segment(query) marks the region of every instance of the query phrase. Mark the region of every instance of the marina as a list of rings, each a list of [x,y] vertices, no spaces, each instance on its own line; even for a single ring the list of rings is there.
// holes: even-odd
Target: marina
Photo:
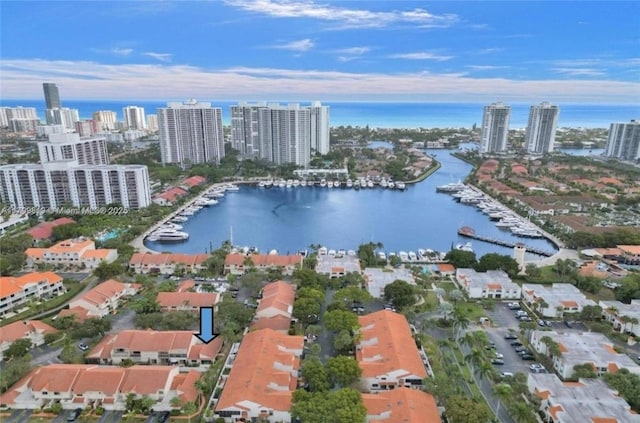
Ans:
[[[458,232],[459,235],[488,243],[505,247],[513,248],[517,245],[522,245],[526,248],[527,252],[546,257],[550,257],[555,254],[555,251],[545,250],[533,247],[530,247],[525,244],[488,237],[477,235],[473,229],[469,227],[461,227]]]

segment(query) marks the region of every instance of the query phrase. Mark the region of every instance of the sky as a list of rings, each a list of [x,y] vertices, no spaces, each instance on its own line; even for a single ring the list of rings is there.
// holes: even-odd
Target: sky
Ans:
[[[0,1],[0,99],[42,99],[42,82],[56,82],[64,99],[159,100],[191,98],[229,100],[484,102],[501,100],[516,102],[543,101],[596,104],[640,104],[640,1],[437,1],[225,0],[203,1],[18,1]]]

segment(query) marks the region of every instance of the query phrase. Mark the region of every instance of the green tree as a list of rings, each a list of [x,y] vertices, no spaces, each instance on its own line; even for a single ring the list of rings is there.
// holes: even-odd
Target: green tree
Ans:
[[[361,268],[373,267],[377,265],[378,260],[377,256],[375,252],[376,248],[382,248],[382,244],[376,244],[371,242],[366,244],[361,244],[358,248],[357,253],[361,263]]]
[[[4,351],[3,355],[6,360],[10,360],[16,357],[21,357],[27,354],[27,353],[32,347],[32,343],[30,339],[26,339],[22,338],[15,341]]]
[[[93,271],[94,274],[98,279],[103,281],[114,277],[120,275],[124,273],[124,269],[122,265],[117,262],[107,263],[106,261],[102,261]]]
[[[627,401],[632,409],[637,411],[640,410],[640,375],[631,373],[628,369],[624,368],[615,373],[605,373],[601,378],[613,389],[618,391],[619,395]]]
[[[502,270],[511,276],[515,276],[518,273],[519,269],[518,263],[510,255],[503,255],[495,253],[489,253],[482,256],[475,267],[475,270],[481,272],[485,272],[489,270]]]
[[[595,305],[586,305],[580,313],[580,319],[590,321],[601,319],[603,311],[601,306]]]
[[[306,423],[365,423],[366,417],[366,409],[363,404],[361,395],[358,391],[348,388],[345,388],[334,391],[328,392],[316,392],[310,393],[303,390],[297,390],[293,393],[291,413],[293,417],[295,417]]]
[[[581,378],[596,378],[597,374],[592,364],[588,363],[583,363],[585,364],[580,364],[574,365],[573,369],[573,373],[571,379],[577,380]]]
[[[303,287],[298,289],[296,293],[298,299],[304,298],[306,299],[310,299],[319,303],[323,303],[325,299],[325,294],[320,290],[313,288],[307,287]]]
[[[445,404],[445,410],[444,414],[450,422],[461,423],[488,423],[492,421],[494,416],[485,403],[472,398],[460,395],[453,395],[446,399]]]
[[[324,314],[323,319],[324,324],[327,329],[335,333],[342,331],[346,331],[351,332],[357,330],[359,326],[358,316],[354,313],[350,311],[334,310],[336,311],[329,311]]]
[[[385,286],[384,291],[384,298],[393,304],[398,310],[402,310],[413,305],[417,302],[415,287],[403,280],[396,280],[393,282]]]
[[[329,375],[327,370],[321,361],[316,357],[311,357],[304,360],[301,371],[302,378],[311,392],[321,392],[328,391],[330,387]]]
[[[530,263],[526,265],[526,274],[530,277],[535,279],[540,277],[542,275],[542,271],[539,267],[532,263]]]
[[[446,254],[445,259],[447,261],[457,268],[474,268],[477,263],[476,255],[472,252],[459,250],[457,249],[453,249]]]
[[[72,363],[78,364],[82,362],[82,358],[77,349],[70,338],[66,338],[64,344],[64,345],[59,357],[62,362],[69,364],[74,364]]]
[[[354,340],[348,330],[342,330],[336,334],[333,341],[333,345],[336,350],[340,353],[349,353],[353,345]]]
[[[354,358],[346,356],[339,356],[337,357],[330,357],[327,362],[328,373],[335,386],[342,387],[347,387],[356,382],[361,378],[362,371],[358,363]]]
[[[297,319],[303,324],[306,325],[310,323],[315,323],[317,320],[321,310],[321,303],[317,301],[312,298],[299,298],[294,302],[293,313],[293,317]]]
[[[364,303],[362,304],[370,303],[373,299],[367,290],[361,288],[357,286],[349,286],[336,291],[333,297],[333,301],[340,301],[351,304],[351,303],[355,302]]]
[[[0,372],[0,392],[4,392],[26,375],[31,369],[31,361],[33,358],[30,354],[26,354],[20,357],[16,357],[5,364]]]

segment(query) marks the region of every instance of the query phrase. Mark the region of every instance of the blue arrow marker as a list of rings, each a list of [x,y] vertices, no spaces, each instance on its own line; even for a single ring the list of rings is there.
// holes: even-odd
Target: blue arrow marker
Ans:
[[[194,335],[203,342],[207,344],[217,337],[217,334],[213,334],[214,328],[214,320],[213,307],[200,307],[200,332]]]

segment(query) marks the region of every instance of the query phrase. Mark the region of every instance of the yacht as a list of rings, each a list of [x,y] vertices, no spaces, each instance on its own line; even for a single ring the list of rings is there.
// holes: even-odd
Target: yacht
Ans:
[[[296,180],[293,180],[293,186],[296,187],[300,186],[300,181],[298,179],[294,179]]]
[[[332,249],[328,250],[327,254],[330,256],[334,256],[336,255],[336,251],[337,250]]]
[[[455,248],[462,251],[473,252],[473,248],[471,242],[467,242],[464,244],[457,244]]]
[[[418,258],[423,261],[428,259],[427,251],[424,249],[418,249]]]
[[[227,191],[234,192],[238,192],[240,189],[237,185],[231,184],[229,184],[225,186],[225,190]]]
[[[374,184],[373,181],[369,180],[367,183],[367,187],[370,188],[374,188]]]
[[[346,187],[348,188],[352,188],[353,186],[353,181],[350,179],[348,179],[346,183]]]
[[[272,187],[274,183],[273,180],[269,180],[265,182],[265,188],[270,188]]]
[[[187,207],[180,212],[180,216],[191,216],[195,214],[196,212],[197,211],[190,207]]]
[[[387,259],[386,256],[385,252],[378,252],[378,259],[381,260],[385,260]]]
[[[361,189],[360,188],[360,182],[359,180],[355,180],[357,181],[353,182],[353,187],[357,190]]]
[[[352,257],[357,255],[356,251],[354,250],[348,250],[347,253],[347,255]]]
[[[308,255],[308,250],[306,249],[302,249],[298,251],[298,254],[302,256],[303,257],[307,257]]]
[[[209,191],[205,196],[209,198],[222,198],[224,197],[224,193],[223,191],[215,190],[211,190],[213,191]]]
[[[184,241],[188,239],[190,235],[186,232],[169,229],[160,229],[151,233],[148,237],[149,241],[163,242],[167,242]]]
[[[466,188],[466,187],[463,183],[459,182],[457,183],[450,183],[445,185],[437,186],[435,191],[439,192],[452,193],[460,191]]]
[[[332,181],[328,181],[327,183],[327,187],[329,188],[333,188],[334,186],[334,182]]]
[[[273,249],[269,251],[268,255],[275,256],[273,255],[278,255],[278,250],[274,249]]]
[[[398,254],[398,258],[399,257],[401,261],[408,261],[409,255],[408,257],[408,253],[404,251],[400,251]]]
[[[258,184],[258,188],[263,189],[267,188],[266,187],[266,182],[262,181],[261,180]]]
[[[308,180],[310,181],[307,181],[307,185],[308,187],[312,187],[316,185],[316,182],[312,180]]]
[[[339,188],[342,186],[342,182],[340,180],[336,180],[335,182],[334,180],[334,187]]]
[[[405,190],[406,188],[406,184],[403,182],[397,182],[396,181],[395,186],[398,190]]]
[[[327,181],[324,179],[323,178],[320,182],[320,187],[324,187],[323,188],[327,186]]]
[[[219,204],[218,203],[218,201],[214,199],[200,198],[194,204],[198,206],[202,206],[206,207]]]
[[[383,178],[380,182],[380,186],[383,188],[387,188],[388,187],[388,183],[386,179]]]
[[[282,188],[286,187],[286,181],[282,179],[278,181],[278,187]]]
[[[188,218],[183,216],[177,215],[170,220],[171,223],[182,223],[188,221]]]
[[[179,224],[167,222],[163,224],[158,227],[158,230],[172,229],[178,231],[183,229],[183,226]]]
[[[323,246],[321,246],[318,250],[318,254],[321,255],[327,255],[327,248]]]
[[[389,181],[387,185],[388,188],[391,189],[395,189],[395,183],[393,181]]]
[[[301,187],[305,187],[307,186],[307,182],[306,180],[302,180],[301,182],[300,180],[300,185]]]
[[[412,261],[416,261],[418,257],[414,251],[409,251],[408,256],[409,260]]]
[[[293,185],[293,181],[292,179],[288,179],[286,182],[286,188],[291,188]]]

